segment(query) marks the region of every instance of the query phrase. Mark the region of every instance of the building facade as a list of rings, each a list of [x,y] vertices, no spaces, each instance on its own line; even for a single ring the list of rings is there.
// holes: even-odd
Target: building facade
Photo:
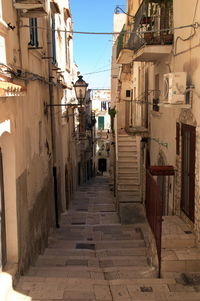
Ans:
[[[146,206],[146,173],[153,171],[154,179],[159,187],[162,206],[162,217],[177,216],[189,227],[196,238],[196,245],[199,246],[200,233],[199,228],[199,116],[199,85],[198,76],[200,71],[198,54],[199,48],[199,25],[200,7],[198,1],[194,1],[190,4],[186,1],[173,0],[167,1],[152,1],[148,0],[140,1],[129,0],[127,4],[127,15],[125,24],[117,43],[116,63],[120,65],[120,71],[117,76],[117,84],[115,101],[118,109],[123,117],[116,119],[116,141],[120,139],[120,130],[124,130],[124,134],[137,140],[137,149],[139,164],[139,185],[140,195],[139,200]],[[116,175],[117,181],[120,177]]]
[[[95,169],[97,174],[103,174],[103,172],[110,172],[110,130],[111,132],[110,123],[110,117],[109,113],[110,109],[110,100],[111,96],[110,93],[110,89],[92,89],[92,110],[96,120],[95,129],[96,147],[95,154],[96,152],[95,161]]]
[[[2,0],[0,4],[0,156],[0,182],[1,188],[0,209],[1,213],[0,226],[1,235],[0,244],[0,273],[5,272],[15,277],[26,270],[35,260],[39,253],[43,251],[48,241],[48,235],[53,227],[59,227],[59,219],[61,212],[66,211],[73,193],[80,181],[78,172],[81,155],[87,153],[86,167],[93,163],[88,163],[92,158],[92,149],[88,151],[87,147],[82,148],[79,137],[76,140],[76,114],[78,110],[79,120],[78,124],[80,129],[82,112],[77,103],[73,85],[77,81],[78,68],[73,62],[73,50],[72,19],[70,10],[69,1],[62,0],[8,1]],[[90,126],[92,121],[91,108],[84,107],[84,116],[90,113]],[[93,134],[88,138],[85,133],[86,139],[92,140]],[[92,173],[88,171],[88,178]]]

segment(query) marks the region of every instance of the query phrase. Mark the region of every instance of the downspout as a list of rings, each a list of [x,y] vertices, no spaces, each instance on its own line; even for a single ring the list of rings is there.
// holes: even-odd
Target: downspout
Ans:
[[[55,223],[57,228],[60,228],[59,223],[58,204],[58,199],[57,182],[57,178],[56,157],[56,149],[55,128],[55,124],[53,110],[53,97],[54,99],[53,90],[52,69],[52,62],[50,58],[48,61],[49,82],[49,101],[50,107],[49,105],[50,111],[51,132],[52,152],[53,175],[54,183],[54,192],[55,212]],[[47,41],[48,57],[52,57],[52,40],[51,19],[51,11],[49,6],[49,11],[47,23],[48,28],[47,29]]]
[[[20,26],[20,18],[19,11],[17,11],[17,33],[19,45],[19,55],[20,69],[22,69],[22,58],[21,45],[21,41]]]

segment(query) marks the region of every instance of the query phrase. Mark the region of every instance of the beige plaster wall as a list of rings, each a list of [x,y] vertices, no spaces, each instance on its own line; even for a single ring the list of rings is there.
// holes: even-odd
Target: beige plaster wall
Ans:
[[[42,251],[46,244],[49,230],[54,224],[55,215],[54,210],[54,193],[52,171],[53,164],[52,141],[50,110],[45,108],[45,103],[50,103],[49,86],[49,65],[47,59],[41,58],[48,55],[47,34],[46,30],[39,29],[39,45],[43,49],[32,50],[28,49],[29,37],[29,28],[23,28],[11,30],[7,28],[6,23],[10,23],[16,26],[20,20],[20,25],[28,25],[28,19],[24,18],[18,18],[16,11],[11,3],[14,1],[8,1],[3,1],[3,20],[0,20],[0,34],[5,38],[6,44],[6,64],[16,71],[18,69],[22,70],[22,75],[27,79],[17,79],[19,83],[27,87],[27,96],[0,98],[0,123],[6,120],[11,120],[11,133],[4,133],[0,138],[0,145],[3,155],[4,178],[6,217],[7,247],[7,255],[9,263],[19,263],[20,272],[26,269],[30,263],[34,261],[38,253]],[[61,114],[54,112],[55,132],[56,136],[55,140],[56,148],[55,156],[56,158],[55,163],[58,168],[60,211],[66,210],[65,189],[65,164],[70,165],[69,160],[69,138],[68,123],[62,124]],[[58,87],[54,87],[54,103],[61,103],[63,95]],[[38,18],[38,25],[47,29],[48,21],[48,17]],[[67,2],[60,0],[62,14]],[[59,50],[58,56],[63,55],[63,49],[62,46]],[[65,63],[59,61],[60,67],[65,69]],[[67,79],[71,71],[66,72]],[[61,22],[60,26],[65,26]]]
[[[194,227],[198,243],[200,239],[200,224],[199,179],[199,149],[199,127],[200,119],[199,115],[200,105],[199,101],[200,93],[199,73],[200,71],[199,42],[200,32],[199,28],[195,29],[190,28],[175,30],[174,43],[172,53],[170,56],[155,64],[155,70],[148,76],[153,77],[156,73],[160,73],[160,87],[163,88],[162,78],[164,73],[183,71],[187,73],[187,85],[194,85],[193,99],[191,109],[183,110],[180,106],[168,108],[160,107],[160,113],[154,113],[151,117],[151,136],[159,139],[159,141],[168,143],[168,147],[166,148],[153,141],[151,143],[152,164],[156,164],[160,150],[164,153],[167,164],[174,165],[177,169],[175,180],[176,185],[175,190],[175,201],[176,213],[180,215],[181,179],[181,155],[176,157],[175,145],[176,147],[176,123],[177,121],[193,125],[196,125],[196,136],[197,134],[196,145],[195,198],[195,223]],[[195,22],[199,22],[200,16],[200,5],[196,0],[188,1],[174,0],[174,27],[191,24]],[[186,217],[182,214],[182,217],[191,224]]]

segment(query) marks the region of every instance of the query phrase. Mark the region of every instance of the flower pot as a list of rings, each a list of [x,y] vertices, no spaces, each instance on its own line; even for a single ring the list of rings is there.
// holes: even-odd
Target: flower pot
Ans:
[[[164,44],[172,44],[173,42],[173,34],[163,34],[162,39]]]
[[[144,33],[144,39],[147,44],[151,43],[153,40],[153,33],[151,32],[148,32]]]

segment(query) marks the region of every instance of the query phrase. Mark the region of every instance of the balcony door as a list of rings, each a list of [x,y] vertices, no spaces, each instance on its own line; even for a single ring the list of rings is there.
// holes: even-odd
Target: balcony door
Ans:
[[[195,181],[195,152],[196,132],[196,128],[193,126],[182,124],[182,178],[181,201],[181,208],[184,213],[190,218],[190,220],[194,222],[194,203]]]

